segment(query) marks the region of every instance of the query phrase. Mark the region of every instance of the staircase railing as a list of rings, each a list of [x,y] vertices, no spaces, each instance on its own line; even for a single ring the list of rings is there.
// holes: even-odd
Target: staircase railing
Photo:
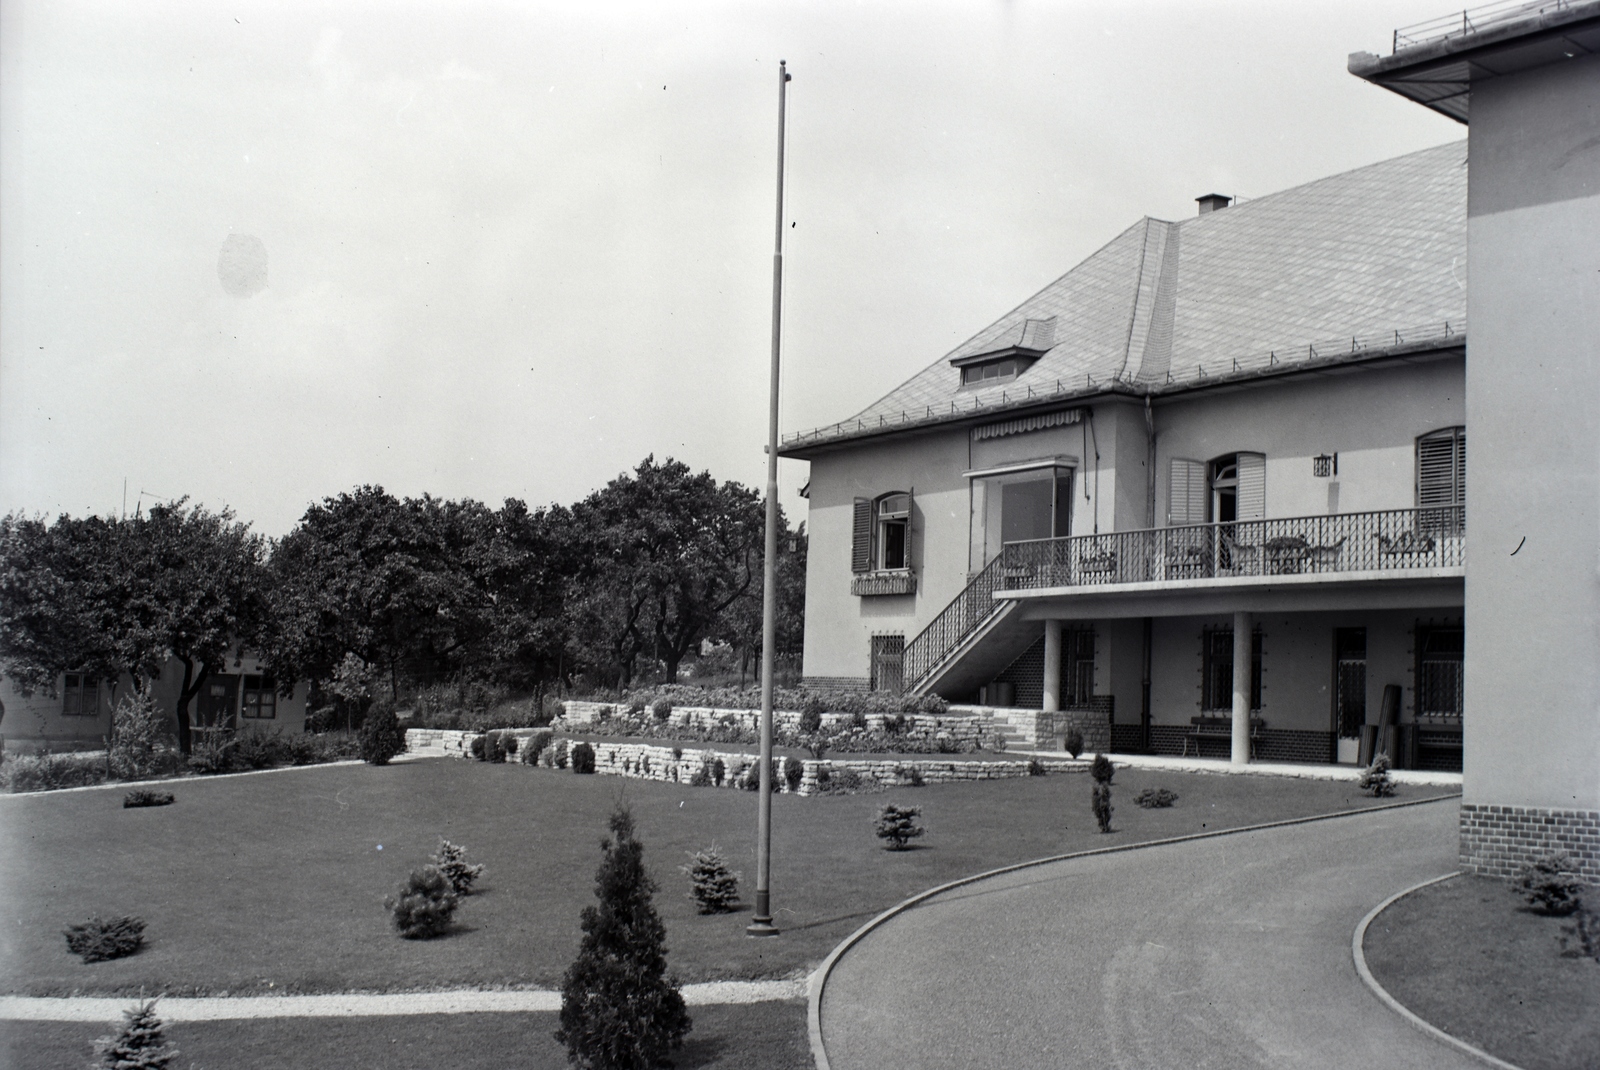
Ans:
[[[903,677],[905,690],[915,690],[948,655],[1004,607],[1005,603],[997,603],[992,596],[995,591],[1004,587],[1002,558],[998,556],[969,581],[967,585],[925,628],[905,645],[903,657]]]

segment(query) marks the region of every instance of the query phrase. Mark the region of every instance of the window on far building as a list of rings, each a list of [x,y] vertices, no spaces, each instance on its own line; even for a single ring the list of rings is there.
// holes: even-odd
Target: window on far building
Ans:
[[[99,713],[99,679],[94,675],[79,673],[66,673],[64,679],[62,716],[74,716],[93,717]]]
[[[263,675],[245,675],[243,679],[243,694],[241,716],[248,719],[275,719],[276,691],[271,677]]]
[[[875,565],[878,569],[891,570],[910,568],[910,529],[911,495],[902,493],[892,493],[879,499],[876,506],[876,558]]]
[[[966,366],[961,369],[962,385],[967,387],[995,385],[1015,379],[1026,364],[1021,358],[1011,357],[1002,360]]]
[[[1205,628],[1202,637],[1202,711],[1231,713],[1233,698],[1233,630],[1229,628]],[[1261,630],[1257,628],[1252,631],[1251,657],[1250,709],[1258,712],[1262,705],[1262,663]]]

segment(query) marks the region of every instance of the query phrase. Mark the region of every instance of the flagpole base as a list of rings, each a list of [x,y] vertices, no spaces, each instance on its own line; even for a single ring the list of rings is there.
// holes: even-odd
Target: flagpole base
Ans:
[[[755,909],[751,924],[745,929],[748,937],[774,937],[779,935],[779,930],[773,925],[770,910],[769,892],[757,889]]]

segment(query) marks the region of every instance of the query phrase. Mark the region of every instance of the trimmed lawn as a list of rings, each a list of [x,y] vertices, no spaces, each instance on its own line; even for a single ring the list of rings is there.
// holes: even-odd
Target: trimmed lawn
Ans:
[[[1600,964],[1591,959],[1560,957],[1561,926],[1574,920],[1535,913],[1500,880],[1463,875],[1420,890],[1391,905],[1369,926],[1364,947],[1374,977],[1402,1004],[1429,1023],[1525,1070],[1597,1070],[1600,1066]]]
[[[666,924],[672,969],[685,981],[801,976],[872,915],[928,887],[993,867],[1064,852],[1370,806],[1352,784],[1275,778],[1118,770],[1113,834],[1099,835],[1089,810],[1090,778],[1077,774],[926,787],[855,796],[774,796],[773,907],[782,937],[755,941],[743,935],[749,913],[698,916],[678,867],[692,850],[715,842],[742,877],[747,902],[753,889],[756,795],[750,793],[445,758],[387,766],[308,767],[252,776],[175,782],[172,807],[123,810],[120,789],[4,797],[0,814],[0,991],[30,994],[194,994],[424,990],[444,987],[557,986],[579,943],[579,910],[589,904],[607,816],[619,801],[630,805],[660,890],[655,900]],[[454,933],[433,941],[406,941],[393,934],[382,900],[434,850],[441,835],[469,847],[469,859],[487,864],[480,892],[464,900]],[[68,953],[60,930],[90,915],[137,914],[148,922],[146,948],[131,958],[85,965]],[[911,851],[885,852],[871,830],[876,811],[887,801],[922,806],[927,833]],[[1143,811],[1131,802],[1138,790],[1161,784],[1181,796],[1172,809]],[[1453,794],[1409,788],[1400,799]]]
[[[558,1024],[556,1014],[489,1013],[428,1016],[245,1020],[168,1026],[165,1039],[180,1052],[172,1066],[208,1070],[277,1070],[292,1064],[353,1070],[502,1070],[509,1065],[535,1070],[567,1070],[566,1049],[551,1038]],[[690,1008],[694,1026],[674,1062],[679,1070],[811,1070],[804,1002],[770,1003]],[[114,1031],[111,1026],[76,1023],[0,1022],[0,1065],[16,1070],[56,1070],[89,1065],[95,1038]]]

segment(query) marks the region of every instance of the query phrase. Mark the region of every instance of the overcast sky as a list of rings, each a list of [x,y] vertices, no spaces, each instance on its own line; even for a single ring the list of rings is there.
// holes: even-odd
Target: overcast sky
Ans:
[[[367,482],[400,494],[570,503],[653,452],[759,488],[764,480],[778,59],[791,65],[782,428],[798,430],[847,417],[959,343],[1145,215],[1182,219],[1203,192],[1258,195],[1464,136],[1464,128],[1347,75],[1347,52],[1385,50],[1391,29],[1441,14],[1438,0],[1254,4],[1177,3],[401,4],[8,0],[0,8],[0,511],[112,513],[144,492],[229,507],[267,535],[284,534],[311,502]],[[784,461],[780,482],[792,516],[807,466]]]

